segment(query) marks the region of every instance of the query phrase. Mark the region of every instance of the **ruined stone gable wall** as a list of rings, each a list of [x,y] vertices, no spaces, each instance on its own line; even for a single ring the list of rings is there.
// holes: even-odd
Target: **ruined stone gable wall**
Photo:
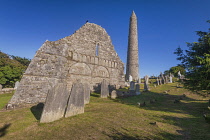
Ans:
[[[66,82],[70,91],[72,84],[78,80],[84,83],[89,83],[92,89],[96,85],[102,82],[103,79],[105,79],[112,85],[119,85],[124,84],[124,65],[118,56],[113,46],[110,38],[106,32],[103,28],[95,24],[91,23],[87,23],[83,26],[72,35],[64,38],[57,41],[46,41],[37,52],[35,56],[32,60],[29,66],[24,74],[19,86],[14,95],[9,103],[11,104],[32,103],[44,102],[49,89],[59,82]],[[98,51],[98,56],[96,53],[97,49]],[[98,46],[98,49],[95,47]]]

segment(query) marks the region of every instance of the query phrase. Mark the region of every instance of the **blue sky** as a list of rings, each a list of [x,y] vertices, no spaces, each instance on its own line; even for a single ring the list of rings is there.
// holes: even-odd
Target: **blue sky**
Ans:
[[[88,19],[90,23],[95,23],[102,26],[107,32],[111,36],[112,42],[118,54],[124,63],[126,63],[127,48],[128,42],[128,36],[129,18],[134,9],[138,19],[139,56],[140,68],[140,76],[142,77],[146,75],[157,75],[161,72],[163,72],[171,67],[176,66],[179,62],[173,53],[179,45],[182,49],[187,49],[186,42],[196,42],[198,37],[194,31],[207,31],[210,25],[205,21],[210,20],[210,0],[0,0],[0,50],[8,54],[24,57],[32,59],[37,51],[45,41],[45,40],[54,41],[72,34],[82,26]]]

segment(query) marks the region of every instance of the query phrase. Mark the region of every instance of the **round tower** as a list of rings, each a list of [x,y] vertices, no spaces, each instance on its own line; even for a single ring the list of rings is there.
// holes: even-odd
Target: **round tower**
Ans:
[[[133,80],[138,81],[139,79],[139,70],[138,53],[138,41],[137,24],[137,18],[133,10],[131,17],[130,18],[129,32],[128,41],[127,59],[126,72],[126,81],[130,80],[129,79],[129,75],[131,75]]]

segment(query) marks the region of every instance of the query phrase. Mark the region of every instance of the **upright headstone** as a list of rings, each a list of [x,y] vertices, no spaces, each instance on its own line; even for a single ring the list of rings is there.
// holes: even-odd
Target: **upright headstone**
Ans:
[[[157,85],[160,85],[159,82],[158,76],[156,80]]]
[[[66,107],[69,95],[66,84],[62,83],[58,83],[58,84],[51,88],[48,92],[44,107],[43,111],[41,116],[40,123],[45,123],[52,122],[59,119],[63,117],[65,112]]]
[[[0,83],[0,95],[2,92],[2,85]]]
[[[17,81],[16,80],[14,89],[17,89],[20,83],[21,82]]]
[[[178,73],[178,78],[181,79],[181,75],[182,77],[180,70]]]
[[[114,89],[111,93],[111,97],[112,99],[116,99],[117,97],[117,91],[115,90]]]
[[[90,85],[87,83],[85,83],[84,86],[84,104],[88,104],[90,101]]]
[[[165,82],[167,85],[168,81],[168,76],[167,75],[163,77],[165,77]]]
[[[139,95],[140,93],[140,85],[138,84],[136,84],[136,95]]]
[[[131,75],[129,75],[129,82],[133,81],[133,79]]]
[[[99,97],[103,98],[107,98],[109,94],[109,87],[107,82],[104,78],[101,84],[101,96]]]
[[[159,76],[158,80],[159,78],[159,84],[162,85],[162,80],[160,76]]]
[[[169,83],[170,83],[174,82],[172,80],[172,76],[170,72],[169,77]]]
[[[135,88],[135,82],[133,81],[130,82],[129,94],[132,95],[136,95]]]
[[[83,113],[84,113],[84,88],[83,84],[79,83],[74,83],[76,84],[73,84],[70,95],[68,102],[67,108],[66,110],[65,117],[68,117]]]
[[[144,86],[144,91],[149,91],[150,89],[148,83],[149,85],[149,77],[147,75],[143,78],[145,79]]]

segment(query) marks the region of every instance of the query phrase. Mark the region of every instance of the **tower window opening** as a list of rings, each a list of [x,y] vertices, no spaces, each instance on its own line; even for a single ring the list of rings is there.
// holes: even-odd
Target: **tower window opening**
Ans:
[[[98,56],[99,54],[99,45],[97,43],[96,47],[96,51],[95,49],[96,54],[94,55]]]

